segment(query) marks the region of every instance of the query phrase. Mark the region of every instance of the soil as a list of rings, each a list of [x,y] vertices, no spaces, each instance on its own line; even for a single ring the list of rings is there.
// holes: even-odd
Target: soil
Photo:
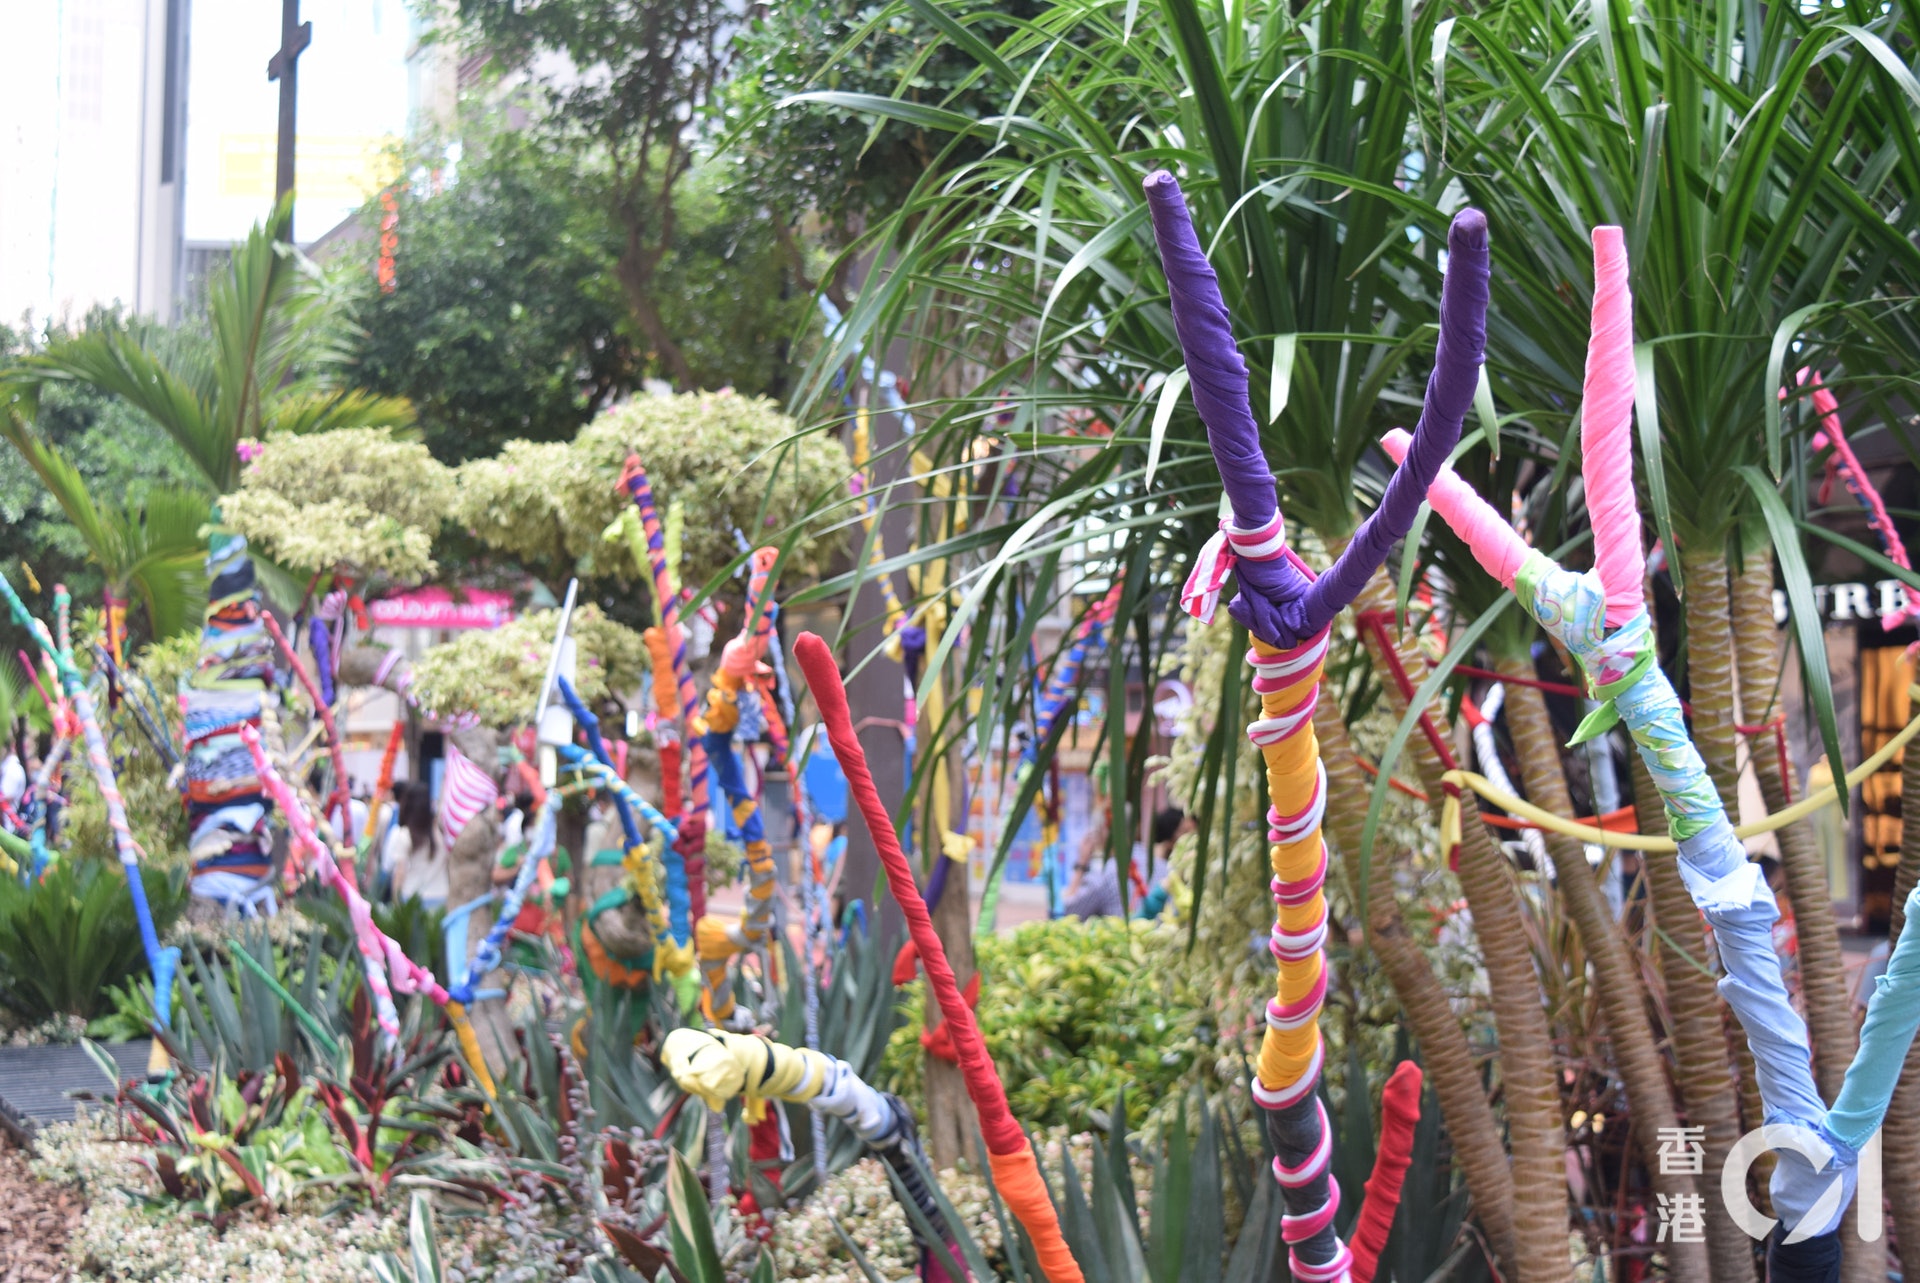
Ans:
[[[75,1277],[65,1258],[65,1245],[83,1216],[84,1202],[77,1190],[41,1182],[31,1175],[24,1155],[0,1137],[0,1283],[48,1283]]]

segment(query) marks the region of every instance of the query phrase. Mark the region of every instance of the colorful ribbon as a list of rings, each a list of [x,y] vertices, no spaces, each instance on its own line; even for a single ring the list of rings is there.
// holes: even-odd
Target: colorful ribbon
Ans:
[[[262,785],[286,816],[292,840],[312,855],[317,877],[336,891],[346,907],[380,1029],[389,1042],[399,1039],[399,1021],[393,993],[424,994],[446,1011],[470,1070],[490,1099],[497,1094],[475,1033],[467,1019],[463,1003],[437,982],[432,972],[409,958],[399,944],[373,923],[371,907],[335,859],[332,849],[318,834],[306,805],[270,762],[258,732],[252,725],[241,725],[238,734],[249,752]]]
[[[766,947],[772,939],[776,871],[758,800],[747,787],[734,746],[734,736],[765,722],[756,676],[771,630],[770,613],[758,607],[766,601],[769,576],[778,556],[776,548],[761,548],[752,555],[746,616],[740,634],[725,645],[703,718],[697,719],[710,770],[740,830],[750,876],[744,913],[737,921],[706,914],[695,925],[695,943],[703,978],[702,1009],[708,1020],[718,1023],[730,1019],[736,1010],[731,988],[725,983],[731,958],[745,950]]]
[[[1317,1021],[1327,992],[1325,879],[1329,855],[1320,829],[1327,801],[1326,774],[1312,723],[1333,615],[1350,603],[1415,519],[1426,486],[1453,449],[1477,385],[1484,344],[1489,269],[1485,216],[1469,208],[1453,220],[1441,306],[1439,343],[1411,459],[1392,476],[1382,500],[1326,576],[1318,578],[1287,546],[1274,483],[1250,408],[1247,377],[1215,275],[1199,243],[1179,187],[1170,173],[1148,177],[1146,191],[1190,383],[1233,514],[1208,542],[1182,596],[1182,606],[1209,621],[1230,569],[1241,585],[1228,611],[1252,634],[1249,662],[1262,715],[1246,729],[1265,761],[1270,802],[1267,818],[1276,920],[1268,942],[1279,972],[1275,997],[1262,1008],[1265,1026],[1252,1095],[1266,1113],[1276,1178],[1286,1209],[1281,1226],[1293,1276],[1305,1283],[1340,1283],[1352,1270],[1354,1255],[1333,1230],[1341,1189],[1331,1174],[1331,1131],[1315,1091],[1325,1055]]]
[[[1804,368],[1798,372],[1797,383],[1811,386],[1811,400],[1822,425],[1812,438],[1813,449],[1831,448],[1826,477],[1818,497],[1822,506],[1829,502],[1833,479],[1837,474],[1867,513],[1869,526],[1877,535],[1889,560],[1902,569],[1912,571],[1908,553],[1882,498],[1845,436],[1834,392],[1825,387],[1818,372]],[[1882,615],[1882,629],[1890,631],[1917,615],[1912,591],[1903,592],[1906,604]]]
[[[629,493],[641,521],[659,615],[657,643],[650,628],[648,645],[654,661],[656,706],[662,719],[654,729],[662,745],[662,777],[671,772],[670,794],[678,796],[681,746],[687,741],[684,720],[692,714],[698,697],[687,656],[685,633],[679,618],[680,595],[674,580],[674,568],[650,483],[637,454],[629,454],[623,465],[621,484]],[[708,769],[704,747],[696,741],[685,746],[690,791],[686,807],[676,809],[681,836],[666,855],[670,887],[685,886],[686,909],[670,911],[671,938],[680,957],[692,945],[692,923],[704,916],[706,899],[705,820],[708,804]],[[671,705],[665,700],[660,657],[664,650],[676,693]]]

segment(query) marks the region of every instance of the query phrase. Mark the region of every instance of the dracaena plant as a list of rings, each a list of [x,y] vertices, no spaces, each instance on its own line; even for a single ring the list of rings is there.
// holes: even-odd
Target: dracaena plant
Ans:
[[[1580,262],[1589,226],[1610,222],[1626,228],[1638,340],[1638,430],[1649,505],[1684,602],[1694,735],[1724,801],[1734,798],[1738,722],[1761,722],[1780,675],[1770,605],[1775,559],[1790,600],[1811,710],[1831,761],[1841,761],[1823,645],[1797,526],[1779,492],[1786,457],[1777,409],[1784,346],[1814,310],[1858,290],[1863,270],[1910,279],[1920,255],[1895,214],[1899,171],[1912,150],[1915,80],[1894,46],[1905,41],[1903,13],[1874,5],[1719,7],[1690,0],[1661,0],[1643,8],[1610,1],[1574,9],[1524,1],[1459,15],[1435,51],[1424,93],[1426,133],[1511,243],[1529,296],[1515,299],[1516,342],[1506,357],[1507,390],[1522,407],[1565,401],[1574,382],[1569,331],[1581,318]],[[1833,1092],[1854,1045],[1837,934],[1826,915],[1807,914],[1800,927],[1802,973],[1823,1088]],[[1830,896],[1812,832],[1799,824],[1780,833],[1783,865],[1796,903],[1823,906]],[[1751,755],[1770,809],[1784,806],[1791,782],[1773,753]]]
[[[910,564],[947,563],[944,640],[930,653],[922,694],[954,658],[984,687],[977,715],[956,702],[941,725],[921,728],[921,761],[935,762],[966,732],[987,752],[1030,710],[1032,630],[1065,584],[1095,591],[1118,579],[1107,674],[1109,708],[1122,709],[1130,679],[1153,685],[1168,638],[1171,591],[1215,523],[1220,487],[1197,417],[1184,402],[1185,370],[1140,184],[1154,168],[1178,171],[1250,371],[1255,417],[1287,511],[1332,550],[1344,545],[1362,514],[1354,484],[1378,428],[1412,419],[1433,339],[1445,175],[1410,147],[1417,130],[1413,51],[1430,48],[1439,12],[1326,0],[1304,5],[1245,4],[1220,13],[1183,0],[1144,5],[1116,2],[1059,5],[989,48],[955,11],[942,30],[1007,91],[1002,115],[976,119],[929,103],[822,92],[798,100],[948,131],[956,142],[900,210],[856,249],[886,262],[820,352],[800,400],[824,408],[843,362],[899,336],[913,340],[921,425],[910,443],[922,484],[920,547],[822,587],[836,592]],[[1565,1202],[1552,1180],[1514,1182],[1469,1051],[1443,992],[1411,954],[1395,983],[1427,1042],[1449,1042],[1434,1070],[1493,1237],[1521,1269],[1551,1270],[1564,1236]],[[1529,1171],[1557,1164],[1559,1119],[1530,963],[1513,934],[1500,932],[1494,991],[1516,1060],[1505,1088],[1509,1118],[1525,1118]],[[1114,858],[1124,867],[1145,765],[1146,736],[1129,742],[1111,717],[1098,754],[1112,783]],[[1470,824],[1476,918],[1493,924],[1512,914],[1511,894],[1484,830]],[[1235,691],[1224,691],[1200,786],[1204,797],[1234,767]],[[1329,813],[1335,846],[1358,854],[1358,826]],[[1518,1200],[1533,1250],[1515,1251],[1510,1208]],[[1013,801],[1021,815],[1041,781],[1036,771]],[[959,159],[980,136],[997,143],[984,157]],[[1347,748],[1325,739],[1330,763]]]
[[[1199,421],[1181,394],[1186,381],[1139,181],[1159,166],[1181,170],[1232,310],[1242,323],[1263,427],[1291,514],[1329,539],[1344,539],[1362,515],[1352,483],[1397,374],[1432,338],[1432,242],[1409,242],[1407,227],[1444,223],[1417,191],[1399,143],[1412,117],[1404,50],[1430,38],[1429,18],[1409,27],[1350,2],[1248,7],[1227,23],[1191,4],[1141,5],[1116,2],[1058,5],[993,48],[973,36],[959,10],[943,28],[1004,94],[1002,114],[978,119],[921,102],[828,92],[800,96],[787,110],[856,110],[950,136],[954,143],[898,210],[854,249],[891,258],[817,356],[798,402],[814,416],[837,417],[838,374],[853,356],[902,335],[914,339],[918,472],[947,496],[920,503],[921,545],[811,593],[842,592],[863,576],[950,559],[948,645],[989,677],[981,739],[1003,737],[1027,701],[1031,621],[1055,606],[1060,572],[1128,579],[1108,634],[1132,650],[1136,623],[1165,609],[1161,597],[1213,524],[1217,494]]]

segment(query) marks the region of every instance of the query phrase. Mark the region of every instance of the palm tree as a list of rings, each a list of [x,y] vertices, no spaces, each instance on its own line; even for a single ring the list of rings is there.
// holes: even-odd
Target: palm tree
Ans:
[[[148,415],[178,443],[213,497],[233,490],[240,480],[240,442],[282,432],[312,432],[341,427],[406,426],[413,418],[405,400],[374,396],[344,384],[345,349],[340,317],[320,280],[286,241],[292,206],[284,199],[264,224],[257,224],[208,283],[207,312],[212,342],[209,349],[166,344],[153,329],[94,329],[59,340],[17,367],[12,377],[30,386],[60,380],[81,382],[123,399]]]
[[[150,634],[156,639],[170,637],[198,623],[206,600],[205,545],[201,532],[209,517],[209,499],[197,490],[174,486],[154,486],[139,501],[112,505],[97,503],[79,472],[59,450],[41,437],[9,406],[0,411],[0,431],[58,502],[105,577],[110,648],[118,654],[125,637],[123,617],[117,618],[136,592],[146,611]]]

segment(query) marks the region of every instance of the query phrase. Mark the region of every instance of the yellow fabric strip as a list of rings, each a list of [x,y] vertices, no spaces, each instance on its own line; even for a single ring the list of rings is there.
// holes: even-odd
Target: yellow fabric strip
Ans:
[[[1460,770],[1447,771],[1442,779],[1458,788],[1467,788],[1510,814],[1548,830],[1608,848],[1658,853],[1676,853],[1678,848],[1669,837],[1617,832],[1581,823],[1552,814],[1496,786],[1478,773]],[[1834,804],[1839,797],[1837,786],[1829,784],[1786,808],[1755,822],[1734,827],[1736,837],[1744,839],[1781,829]],[[1850,791],[1882,768],[1920,732],[1920,716],[1916,716],[1900,732],[1846,775],[1846,786]],[[1442,820],[1443,844],[1449,847],[1459,840],[1461,826],[1458,798],[1450,795],[1444,802]],[[1911,698],[1920,703],[1920,685],[1910,691]]]
[[[662,1060],[677,1084],[717,1112],[736,1094],[745,1098],[749,1120],[756,1121],[764,1115],[765,1101],[775,1098],[801,1104],[813,1099],[824,1087],[832,1062],[824,1053],[804,1048],[795,1048],[758,1036],[700,1031],[685,1027],[670,1032],[662,1048]]]
[[[1319,745],[1310,722],[1290,737],[1263,748],[1271,805],[1282,814],[1298,814],[1311,804],[1317,784]],[[1289,1030],[1265,1029],[1257,1069],[1262,1086],[1277,1091],[1298,1081],[1313,1063],[1321,1042],[1317,1021]],[[1284,881],[1298,881],[1310,875],[1318,863],[1323,842],[1318,826],[1296,842],[1270,845],[1270,864],[1275,875]],[[1317,952],[1308,958],[1278,962],[1277,995],[1282,1004],[1292,1004],[1309,994],[1320,980],[1324,966],[1323,955]],[[1261,695],[1263,717],[1278,717],[1300,708],[1317,688],[1322,671],[1317,667],[1284,690]],[[1305,904],[1281,907],[1277,915],[1282,929],[1298,933],[1325,914],[1324,894],[1317,894]],[[1254,639],[1253,648],[1262,658],[1279,654],[1279,650]]]
[[[497,1091],[481,1049],[476,1033],[466,1015],[464,1004],[451,1000],[445,1004],[445,1011],[451,1022],[468,1068],[490,1101],[497,1099]]]

